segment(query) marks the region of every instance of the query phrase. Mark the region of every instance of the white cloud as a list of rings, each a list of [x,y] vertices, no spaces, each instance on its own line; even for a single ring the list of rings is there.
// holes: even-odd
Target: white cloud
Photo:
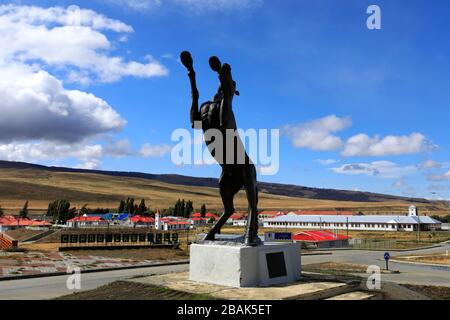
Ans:
[[[315,159],[317,160],[313,160],[316,162],[326,166],[329,165],[335,164],[339,162],[339,160],[331,159]]]
[[[72,144],[62,144],[45,141],[44,142],[30,143],[20,143],[0,144],[0,158],[5,160],[12,161],[34,162],[38,162],[42,160],[53,160],[53,161],[70,158],[75,158],[84,161],[92,161],[92,159],[97,159],[103,156],[103,147],[100,145],[88,145],[80,143]]]
[[[144,62],[126,61],[122,57],[111,55],[114,48],[104,31],[123,33],[133,32],[133,28],[117,20],[110,19],[91,10],[82,9],[78,11],[70,8],[65,9],[60,7],[44,8],[28,6],[6,5],[0,5],[0,42],[9,45],[0,47],[0,61],[9,62],[31,63],[59,69],[67,73],[66,80],[85,84],[90,81],[113,82],[127,76],[147,78],[167,75],[167,69],[149,55]]]
[[[81,163],[76,167],[93,169],[99,167],[103,156],[139,156],[139,152],[133,150],[128,140],[122,140],[115,142],[94,142],[122,129],[127,123],[106,101],[92,94],[78,90],[69,90],[64,87],[63,81],[58,78],[61,74],[65,81],[88,85],[93,81],[109,82],[117,81],[126,76],[141,77],[165,76],[168,71],[150,55],[144,57],[144,62],[129,61],[119,56],[113,54],[114,47],[108,38],[111,33],[119,33],[119,39],[126,40],[127,35],[134,31],[132,27],[120,21],[109,18],[92,10],[79,9],[76,5],[65,9],[60,7],[44,8],[33,6],[0,5],[0,44],[0,102],[0,159],[14,161],[37,162],[45,161],[56,162],[73,158]]]
[[[100,167],[102,158],[106,156],[115,157],[161,157],[171,152],[171,146],[146,144],[138,151],[133,149],[129,141],[125,139],[103,145],[99,144],[90,144],[85,142],[73,143],[63,143],[47,141],[16,143],[0,144],[0,159],[10,161],[16,161],[38,163],[45,161],[58,162],[62,160],[73,159],[81,161],[75,168],[88,169],[96,169]]]
[[[429,175],[428,178],[429,181],[450,181],[450,170],[445,173],[436,175]]]
[[[443,164],[433,160],[429,159],[417,165],[419,169],[423,170],[434,169],[439,169],[443,167]]]
[[[116,5],[125,6],[131,9],[139,11],[152,9],[161,5],[161,0],[102,0],[108,2],[109,2]]]
[[[347,117],[341,118],[334,115],[331,115],[320,119],[294,126],[285,126],[282,131],[287,136],[292,140],[293,144],[296,148],[309,148],[316,151],[333,151],[341,148],[343,144],[341,138],[333,134],[334,133],[347,128],[351,126],[351,119]]]
[[[373,157],[386,156],[395,156],[418,153],[426,151],[430,149],[430,145],[423,134],[419,133],[413,133],[407,136],[387,136],[383,138],[377,136],[372,138],[365,134],[358,134],[348,139],[342,152],[342,155],[347,157],[356,156],[369,156]]]
[[[76,90],[66,90],[60,81],[45,71],[20,64],[4,65],[0,63],[0,95],[2,99],[0,103],[0,141],[4,142],[42,139],[70,142],[80,141],[94,135],[122,129],[126,122],[114,109],[103,100],[91,94]]]
[[[172,148],[172,146],[168,145],[160,145],[144,144],[141,148],[139,152],[140,155],[144,157],[161,157],[171,152]]]
[[[124,139],[112,142],[111,142],[105,146],[105,155],[116,157],[120,157],[131,156],[135,155],[135,152],[134,152],[130,142],[128,139]]]
[[[363,163],[345,164],[340,167],[332,168],[333,171],[340,174],[355,175],[365,175],[383,178],[398,178],[416,172],[417,168],[414,166],[401,166],[395,163],[388,161],[376,161],[371,163]]]
[[[118,5],[125,6],[131,9],[139,11],[145,10],[149,10],[161,7],[165,5],[174,5],[180,7],[184,10],[187,9],[191,11],[200,12],[198,13],[209,11],[231,10],[244,9],[259,5],[264,1],[262,0],[106,0],[107,2]]]
[[[108,18],[107,17],[92,10],[82,9],[76,6],[71,6],[67,8],[57,7],[44,8],[35,6],[23,6],[12,4],[8,4],[6,5],[0,5],[0,13],[1,21],[10,26],[14,24],[23,26],[28,25],[44,25],[48,24],[67,25],[76,25],[85,26],[95,30],[102,30],[118,32],[132,32],[133,28],[120,21]]]
[[[101,164],[100,160],[96,159],[92,159],[94,160],[84,162],[74,167],[74,168],[78,169],[93,170],[97,169],[99,168]]]

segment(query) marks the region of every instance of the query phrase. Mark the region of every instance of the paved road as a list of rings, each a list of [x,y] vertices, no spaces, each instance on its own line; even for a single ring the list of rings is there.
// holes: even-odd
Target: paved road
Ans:
[[[436,267],[398,263],[391,261],[389,264],[391,270],[399,270],[401,274],[383,274],[381,279],[398,283],[403,283],[423,285],[431,285],[446,286],[450,287],[450,268],[442,267]],[[312,256],[304,256],[302,259],[302,264],[309,264],[327,262],[343,262],[367,265],[376,265],[385,269],[385,262],[383,258],[385,252],[379,251],[375,251],[335,250],[332,255]],[[446,253],[447,249],[450,253],[450,244],[446,243],[442,247],[415,251],[399,252],[391,252],[392,257],[396,256],[413,255]]]
[[[0,282],[0,300],[36,300],[51,299],[73,293],[73,291],[68,290],[66,284],[68,276],[58,276],[54,277],[41,278],[5,281]],[[81,282],[82,290],[91,290],[115,281],[121,280],[137,276],[156,274],[161,274],[175,272],[183,272],[188,270],[188,265],[179,265],[175,266],[154,267],[128,270],[110,271],[106,272],[81,274]]]
[[[55,277],[41,278],[6,281],[0,282],[0,300],[39,299],[50,299],[73,293],[65,287],[68,276],[59,276]],[[450,268],[444,268],[404,264],[392,262],[390,264],[391,269],[399,270],[401,274],[383,274],[381,279],[389,281],[400,283],[431,285],[450,286]],[[112,282],[138,276],[176,272],[183,272],[188,270],[188,265],[176,265],[178,266],[155,267],[127,270],[113,271],[96,273],[82,274],[82,290],[91,290]],[[341,250],[343,251],[333,251],[333,255],[304,256],[302,259],[302,264],[308,264],[326,262],[330,261],[337,262],[344,262],[368,265],[377,265],[384,269],[383,252],[367,251]],[[450,244],[445,244],[443,247],[416,251],[396,253],[393,251],[392,256],[425,254],[450,252]]]

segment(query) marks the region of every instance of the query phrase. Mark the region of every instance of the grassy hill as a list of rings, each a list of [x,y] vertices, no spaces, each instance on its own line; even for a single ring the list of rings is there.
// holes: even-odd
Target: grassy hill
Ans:
[[[0,205],[10,211],[17,210],[23,206],[24,201],[29,200],[31,210],[45,210],[49,202],[61,198],[68,199],[73,206],[80,207],[87,203],[92,207],[116,208],[120,200],[130,196],[136,199],[145,198],[151,208],[166,208],[173,205],[178,198],[191,199],[197,209],[204,203],[211,209],[221,209],[222,205],[217,188],[217,180],[208,178],[197,178],[169,175],[156,175],[137,173],[95,171],[48,167],[20,163],[0,161]],[[332,209],[341,208],[356,211],[387,212],[405,213],[409,204],[414,203],[434,213],[446,212],[442,204],[421,199],[414,199],[358,192],[309,188],[277,184],[261,183],[260,208],[278,210],[291,209]],[[238,210],[246,210],[245,192],[241,192],[236,198],[235,205]]]

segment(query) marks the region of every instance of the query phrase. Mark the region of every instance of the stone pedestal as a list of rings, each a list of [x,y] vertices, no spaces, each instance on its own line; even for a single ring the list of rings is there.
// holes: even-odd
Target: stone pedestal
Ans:
[[[265,287],[273,285],[285,284],[294,282],[300,279],[301,273],[300,245],[295,243],[271,244],[266,244],[256,247],[248,247],[239,243],[211,242],[206,242],[202,244],[195,244],[191,245],[190,254],[190,280],[200,282],[235,287],[256,287],[260,286]]]

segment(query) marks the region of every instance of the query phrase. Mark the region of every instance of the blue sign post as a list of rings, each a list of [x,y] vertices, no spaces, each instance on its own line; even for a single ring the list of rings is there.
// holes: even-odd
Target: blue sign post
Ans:
[[[386,270],[389,270],[389,261],[391,257],[390,256],[389,252],[387,252],[384,254],[384,258],[386,262]]]

